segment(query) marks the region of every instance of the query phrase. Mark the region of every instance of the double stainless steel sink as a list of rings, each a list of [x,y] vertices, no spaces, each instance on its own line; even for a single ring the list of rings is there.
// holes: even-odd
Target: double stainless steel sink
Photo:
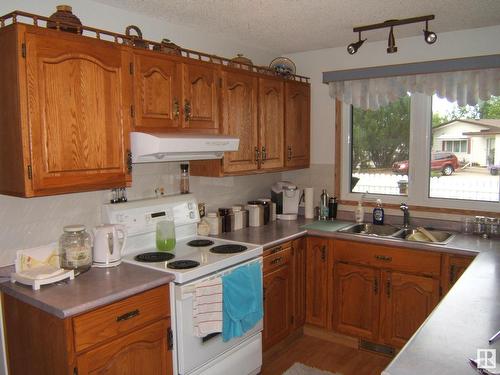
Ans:
[[[441,245],[444,245],[448,243],[454,238],[455,234],[450,232],[430,229],[426,230],[435,238],[432,240],[417,228],[402,228],[386,224],[382,225],[375,225],[368,223],[358,223],[339,230],[337,232],[367,236],[371,236],[396,239],[419,242],[429,243]]]

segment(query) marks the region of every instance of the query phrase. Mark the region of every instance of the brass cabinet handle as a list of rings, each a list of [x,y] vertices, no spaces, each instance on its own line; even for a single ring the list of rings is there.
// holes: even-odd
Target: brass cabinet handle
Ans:
[[[130,174],[132,171],[132,154],[130,150],[127,150],[126,153],[126,160],[127,172]]]
[[[262,154],[261,162],[264,163],[264,162],[267,158],[267,154],[265,146],[262,146],[261,156]]]
[[[173,103],[173,117],[174,119],[178,119],[180,114],[180,107],[179,102],[177,98],[174,98]]]
[[[292,159],[292,147],[290,144],[287,149],[287,159],[290,160]]]
[[[456,269],[455,265],[450,265],[450,269],[449,280],[450,284],[454,284],[455,280],[456,282],[455,277]]]
[[[272,248],[270,252],[272,254],[273,254],[282,250],[282,246],[277,246],[273,248]]]
[[[131,311],[121,315],[116,318],[117,323],[118,322],[128,320],[135,317],[139,315],[140,313],[139,309],[137,309],[132,311]]]
[[[386,293],[388,298],[392,297],[391,296],[391,281],[389,278],[386,282]]]
[[[378,280],[376,277],[374,280],[374,284],[373,288],[374,294],[378,294]]]
[[[255,161],[254,159],[255,164],[258,164],[259,162],[260,153],[258,147],[255,147]]]
[[[190,101],[186,99],[185,102],[184,107],[185,121],[189,121],[191,118],[191,106]]]
[[[282,259],[281,257],[279,258],[277,258],[271,261],[271,264],[277,264],[281,263]]]
[[[388,262],[392,261],[392,257],[383,255],[375,255],[375,259],[382,261],[384,261]]]
[[[324,244],[321,248],[321,260],[324,262],[326,259],[326,247]]]

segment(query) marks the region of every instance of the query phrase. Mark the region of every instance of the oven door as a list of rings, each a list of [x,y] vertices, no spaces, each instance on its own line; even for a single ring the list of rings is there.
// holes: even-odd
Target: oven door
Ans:
[[[194,336],[193,331],[193,312],[194,285],[215,276],[221,276],[229,272],[233,269],[255,261],[262,262],[261,258],[243,263],[219,273],[181,285],[175,285],[175,309],[176,319],[177,355],[178,373],[183,375],[187,374],[213,360],[246,340],[262,331],[263,325],[262,319],[253,328],[240,337],[231,339],[227,342],[223,342],[222,338],[222,334],[215,334],[202,338]]]

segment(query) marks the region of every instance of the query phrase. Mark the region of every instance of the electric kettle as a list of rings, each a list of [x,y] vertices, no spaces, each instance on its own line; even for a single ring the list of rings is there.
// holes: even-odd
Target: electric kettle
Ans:
[[[106,224],[95,227],[93,230],[94,243],[93,248],[93,266],[98,267],[110,267],[118,265],[121,263],[121,254],[125,245],[127,234],[125,226],[117,224]]]

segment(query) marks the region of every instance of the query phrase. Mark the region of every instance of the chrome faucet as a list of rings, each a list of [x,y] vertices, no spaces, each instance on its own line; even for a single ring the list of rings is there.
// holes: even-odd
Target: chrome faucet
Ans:
[[[406,202],[402,202],[400,205],[400,208],[403,212],[403,226],[404,228],[408,228],[410,225],[410,219],[409,208]]]

